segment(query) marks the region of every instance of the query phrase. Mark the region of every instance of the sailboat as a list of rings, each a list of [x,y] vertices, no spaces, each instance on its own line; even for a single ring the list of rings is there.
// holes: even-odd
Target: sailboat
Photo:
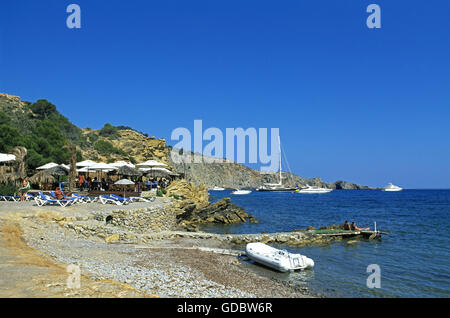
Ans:
[[[292,191],[298,190],[294,187],[289,187],[283,186],[282,181],[282,168],[281,145],[280,138],[278,135],[279,149],[279,182],[277,183],[265,183],[261,186],[256,189],[258,191],[264,191],[269,192],[267,191],[276,192],[281,192]]]

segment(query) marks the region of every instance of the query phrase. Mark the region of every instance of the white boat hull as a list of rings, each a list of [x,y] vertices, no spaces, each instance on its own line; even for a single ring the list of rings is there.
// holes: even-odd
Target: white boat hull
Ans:
[[[262,243],[248,243],[246,247],[246,253],[248,257],[256,262],[281,272],[286,272],[290,271],[301,270],[314,267],[314,261],[306,256],[299,254],[288,253],[288,252],[274,248]]]
[[[225,189],[226,188],[219,187],[215,187],[210,190],[212,191],[224,191]]]
[[[299,193],[310,194],[315,194],[328,193],[332,191],[333,191],[333,189],[321,188],[313,188],[309,187],[311,188],[300,189],[296,191]]]
[[[384,189],[383,187],[383,191],[390,192],[395,192],[402,191],[403,189],[403,188],[396,186],[391,183],[389,183]]]
[[[248,194],[252,192],[251,190],[236,190],[234,191],[230,194],[239,195],[244,195]]]

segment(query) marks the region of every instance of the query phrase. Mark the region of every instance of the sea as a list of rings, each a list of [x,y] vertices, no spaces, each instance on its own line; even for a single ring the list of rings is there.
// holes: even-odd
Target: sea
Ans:
[[[356,244],[347,244],[345,239],[323,246],[312,246],[297,248],[282,246],[275,247],[302,254],[314,260],[315,264],[314,269],[288,273],[279,273],[250,261],[244,262],[244,265],[261,275],[288,282],[298,286],[305,287],[314,295],[326,297],[445,297],[450,297],[450,190],[411,190],[396,192],[386,192],[375,190],[336,190],[326,194],[304,194],[288,192],[253,192],[247,195],[232,195],[230,190],[220,191],[209,191],[214,201],[229,196],[232,202],[244,208],[250,214],[258,219],[259,223],[247,223],[232,225],[207,225],[202,230],[214,233],[258,233],[287,232],[312,226],[316,228],[333,224],[343,224],[345,220],[356,223],[357,227],[374,227],[375,221],[378,230],[389,232],[377,240],[359,239]],[[376,271],[371,270],[375,263]]]

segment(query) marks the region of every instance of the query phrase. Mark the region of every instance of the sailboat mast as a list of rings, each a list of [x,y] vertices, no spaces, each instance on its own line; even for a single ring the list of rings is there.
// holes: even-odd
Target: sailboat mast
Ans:
[[[282,162],[281,153],[281,145],[280,136],[278,135],[279,151],[279,183],[281,186],[282,182],[282,164],[281,160]]]

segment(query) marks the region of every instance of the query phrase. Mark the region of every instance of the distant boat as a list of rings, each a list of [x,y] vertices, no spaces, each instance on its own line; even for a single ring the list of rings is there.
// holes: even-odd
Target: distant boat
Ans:
[[[231,192],[231,194],[238,195],[244,195],[248,194],[252,192],[251,190],[244,190],[236,189],[235,191]]]
[[[256,191],[277,192],[285,192],[289,191],[291,192],[297,190],[297,188],[293,187],[289,187],[283,186],[282,181],[282,164],[281,149],[281,145],[280,138],[278,135],[279,147],[279,182],[277,183],[266,183],[263,185],[257,188]]]
[[[215,187],[210,190],[213,191],[223,191],[226,189],[222,187],[215,186]]]
[[[246,246],[246,253],[249,258],[255,261],[268,267],[272,268],[281,272],[285,272],[297,270],[301,270],[314,267],[314,261],[306,256],[299,254],[290,253],[284,250],[280,250],[267,245],[263,243],[258,242],[256,243],[248,243]]]
[[[403,190],[404,189],[400,187],[392,184],[393,183],[389,183],[386,187],[383,188],[383,191],[390,192],[394,192]]]
[[[296,192],[300,193],[311,194],[329,193],[329,192],[333,191],[333,189],[317,187],[318,186],[312,186],[308,185],[306,186],[308,187],[297,190]]]

